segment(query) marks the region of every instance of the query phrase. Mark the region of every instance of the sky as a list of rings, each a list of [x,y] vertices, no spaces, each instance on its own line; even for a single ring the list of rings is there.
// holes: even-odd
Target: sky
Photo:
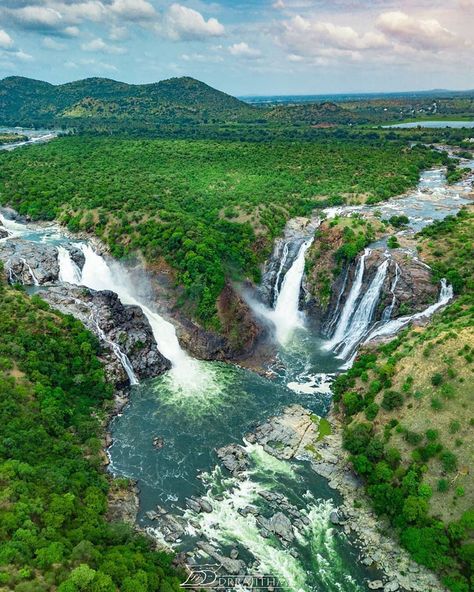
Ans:
[[[56,84],[93,76],[101,76],[132,83],[145,83],[178,76],[192,76],[233,95],[302,94],[403,91],[439,88],[474,89],[474,0],[187,0],[0,0],[0,77],[19,75],[48,81]]]

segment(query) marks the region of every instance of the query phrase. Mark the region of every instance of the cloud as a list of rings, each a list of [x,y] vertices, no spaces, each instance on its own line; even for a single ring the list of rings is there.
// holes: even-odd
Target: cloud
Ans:
[[[89,52],[101,52],[111,54],[122,54],[127,51],[123,48],[107,44],[102,38],[95,38],[95,39],[85,42],[81,44],[81,50]]]
[[[151,4],[145,0],[114,0],[110,8],[113,13],[126,20],[135,21],[140,21],[157,18],[157,14],[152,4]]]
[[[276,0],[272,5],[273,8],[279,10],[281,10],[285,8],[285,4],[283,0]]]
[[[21,50],[19,50],[14,52],[13,51],[12,55],[19,59],[24,61],[28,61],[33,59],[33,56]]]
[[[414,18],[403,12],[395,11],[381,14],[377,20],[377,28],[387,36],[399,43],[418,48],[428,50],[437,50],[464,45],[464,42],[449,30],[444,27],[436,19],[428,19],[424,20]]]
[[[308,56],[312,57],[321,55],[334,56],[367,50],[379,49],[387,46],[388,42],[384,35],[378,32],[359,33],[350,26],[343,26],[304,17],[298,15],[289,20],[283,22],[276,36],[277,42],[288,50],[292,55]]]
[[[176,3],[174,3],[169,8],[165,14],[162,23],[158,29],[170,38],[174,40],[200,40],[205,38],[222,36],[225,31],[224,26],[215,18],[205,19],[200,12]]]
[[[241,57],[249,59],[255,59],[261,56],[260,50],[251,47],[245,42],[241,42],[239,43],[235,43],[228,48],[230,54],[237,57]]]
[[[48,49],[59,51],[63,50],[66,46],[64,44],[59,42],[55,39],[50,37],[44,37],[41,42],[42,46]]]
[[[122,26],[114,25],[113,24],[109,32],[109,38],[114,41],[119,41],[127,39],[129,37],[129,33],[126,27]]]
[[[13,47],[14,43],[12,38],[10,36],[5,30],[1,29],[0,30],[0,48],[7,49]]]
[[[207,55],[199,53],[195,53],[187,54],[185,53],[180,56],[183,61],[190,62],[213,63],[219,63],[224,61],[222,57],[217,55]]]

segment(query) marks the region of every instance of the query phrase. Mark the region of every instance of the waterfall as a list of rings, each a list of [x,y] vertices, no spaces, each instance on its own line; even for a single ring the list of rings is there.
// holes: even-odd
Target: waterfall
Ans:
[[[396,303],[396,299],[395,292],[399,279],[400,275],[400,268],[397,262],[395,262],[395,276],[390,289],[392,296],[391,304],[383,311],[382,318],[382,322],[386,322],[390,320]]]
[[[163,318],[140,300],[126,270],[117,263],[110,267],[103,257],[98,254],[88,245],[81,245],[85,256],[85,260],[80,283],[94,290],[110,290],[117,294],[124,305],[132,305],[140,307],[149,322],[160,353],[170,361],[172,365],[171,373],[173,381],[173,385],[181,389],[184,393],[205,392],[210,385],[211,378],[209,373],[204,371],[199,362],[190,357],[180,346],[174,326]]]
[[[377,324],[369,334],[364,343],[366,343],[376,338],[381,337],[393,336],[399,331],[414,321],[423,318],[429,318],[437,311],[448,303],[453,297],[453,289],[451,285],[447,284],[446,280],[442,279],[439,297],[437,302],[431,305],[423,311],[411,315],[405,316],[395,319],[383,324],[381,323]]]
[[[344,340],[347,334],[349,323],[353,314],[355,306],[359,298],[362,286],[362,283],[365,270],[365,260],[370,253],[370,249],[365,249],[363,254],[360,258],[358,262],[354,281],[343,309],[333,337],[325,344],[324,349],[329,350],[333,349]]]
[[[346,359],[365,336],[368,330],[374,314],[376,306],[380,298],[381,291],[384,283],[389,265],[389,260],[387,259],[379,267],[368,289],[365,293],[351,318],[347,331],[343,339],[334,349],[340,359]]]
[[[295,328],[302,326],[302,314],[299,310],[299,302],[300,292],[305,266],[305,255],[314,240],[311,238],[303,243],[300,248],[297,257],[285,275],[274,308],[268,315],[275,325],[277,339],[281,344],[285,344],[292,334]]]
[[[63,282],[74,284],[79,284],[81,280],[82,273],[80,269],[77,265],[72,259],[70,253],[67,249],[62,246],[58,246],[57,251],[58,249],[59,276],[59,280]]]
[[[37,278],[28,262],[23,258],[21,258],[21,260],[24,266],[27,268],[30,275],[32,279],[34,287],[35,286],[39,286],[40,284]]]
[[[280,263],[279,269],[276,276],[274,287],[274,291],[273,306],[276,306],[280,291],[280,279],[288,258],[289,251],[289,247],[287,242],[284,244],[282,256]]]
[[[329,336],[334,329],[339,317],[339,311],[342,298],[346,288],[349,275],[349,270],[351,266],[347,265],[343,283],[337,299],[336,305],[332,316],[327,323],[325,330],[325,334]]]
[[[120,349],[119,345],[108,338],[105,333],[100,326],[97,320],[94,317],[92,312],[91,316],[98,333],[99,337],[108,344],[111,348],[113,352],[118,359],[122,365],[129,379],[131,385],[134,386],[139,384],[139,380],[136,376],[131,363],[127,355]]]
[[[82,273],[80,269],[72,259],[69,251],[62,246],[58,246],[59,281],[77,285],[81,284],[81,277]],[[91,307],[91,318],[96,328],[99,338],[109,345],[114,354],[120,362],[126,373],[132,386],[138,385],[139,381],[134,371],[131,363],[128,357],[120,348],[118,344],[108,338],[95,317]]]

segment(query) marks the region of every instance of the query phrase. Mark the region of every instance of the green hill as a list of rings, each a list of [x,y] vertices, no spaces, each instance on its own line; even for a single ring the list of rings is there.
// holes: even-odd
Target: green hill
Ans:
[[[9,77],[0,81],[0,125],[79,127],[97,126],[146,124],[187,123],[242,121],[255,119],[258,110],[237,99],[190,77],[174,78],[151,84],[132,85],[103,78],[91,78],[56,86],[45,82],[19,77]]]

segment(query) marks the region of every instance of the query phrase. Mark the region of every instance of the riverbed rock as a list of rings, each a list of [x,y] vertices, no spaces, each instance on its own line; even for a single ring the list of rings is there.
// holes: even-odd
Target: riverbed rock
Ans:
[[[110,488],[108,496],[108,501],[107,520],[114,522],[124,522],[133,526],[135,525],[139,508],[139,504],[138,489],[133,481],[127,488]]]
[[[383,589],[384,585],[382,580],[375,580],[368,582],[368,584],[367,585],[370,590],[378,590]]]
[[[291,522],[287,516],[281,512],[276,512],[271,518],[267,519],[262,516],[257,516],[257,523],[265,530],[276,535],[287,542],[291,542],[294,538],[293,526],[292,526]]]
[[[164,441],[163,437],[159,436],[153,438],[153,446],[156,450],[160,450],[162,449],[164,445]]]
[[[393,580],[384,585],[384,589],[383,587],[384,592],[396,592],[400,589],[400,585],[398,581],[397,580]]]
[[[257,442],[263,446],[265,450],[277,458],[287,460],[305,453],[306,447],[311,446],[313,442],[317,439],[318,433],[317,425],[312,420],[311,412],[298,405],[294,405],[285,409],[282,415],[272,417],[266,422],[260,425],[254,432]]]
[[[40,294],[51,306],[66,314],[70,314],[81,321],[89,329],[96,334],[106,349],[112,350],[110,342],[116,344],[129,360],[135,374],[140,379],[158,376],[170,368],[170,362],[163,357],[158,350],[150,324],[141,310],[138,306],[124,306],[114,292],[106,291],[95,291],[87,288],[65,284],[42,290]],[[121,362],[112,352],[111,359],[118,375],[123,377],[123,370]],[[111,367],[108,372],[114,372]]]
[[[217,561],[223,568],[228,574],[234,575],[245,574],[246,566],[244,562],[238,559],[234,559],[230,557],[226,557],[220,553],[210,544],[204,541],[198,541],[197,546],[201,549],[208,555]]]
[[[219,458],[224,466],[235,476],[237,476],[248,469],[249,465],[249,460],[246,452],[242,446],[235,444],[231,444],[221,448],[216,451]]]
[[[59,270],[57,251],[55,247],[51,245],[30,242],[17,238],[13,238],[0,244],[0,260],[3,261],[5,270],[10,283],[18,283],[26,285],[42,285],[54,282],[58,280]]]

